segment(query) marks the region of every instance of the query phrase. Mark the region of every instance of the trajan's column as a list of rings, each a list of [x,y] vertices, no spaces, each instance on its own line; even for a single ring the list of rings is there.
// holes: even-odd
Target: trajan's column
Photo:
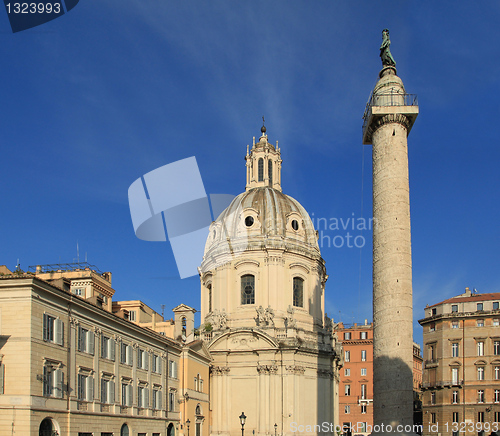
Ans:
[[[383,67],[379,74],[379,79],[368,102],[364,117],[363,134],[363,144],[372,144],[373,174],[373,211],[374,219],[373,242],[373,262],[374,378],[374,421],[373,433],[396,432],[402,434],[412,433],[413,417],[412,376],[413,343],[412,324],[412,270],[407,137],[418,113],[416,97],[406,93],[402,81],[396,74],[395,62],[390,52],[389,30],[385,29],[380,49]]]

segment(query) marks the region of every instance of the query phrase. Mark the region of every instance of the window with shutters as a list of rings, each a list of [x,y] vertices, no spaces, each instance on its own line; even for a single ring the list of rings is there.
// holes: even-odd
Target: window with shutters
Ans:
[[[62,371],[59,366],[51,363],[46,363],[43,368],[43,395],[47,397],[63,398],[64,384],[64,375]]]
[[[161,374],[162,370],[161,360],[161,356],[159,356],[155,354],[153,354],[152,357],[152,371],[156,373]]]
[[[148,352],[139,348],[137,350],[137,368],[141,369],[148,370],[149,354]]]
[[[133,363],[133,355],[132,357],[133,350],[132,346],[124,343],[122,341],[120,349],[120,362],[131,366]]]
[[[174,361],[169,360],[169,377],[173,378],[177,378],[177,363]]]
[[[101,338],[101,357],[105,359],[108,359],[114,361],[115,359],[115,341],[114,339],[104,335],[102,335]]]
[[[156,385],[153,389],[153,394],[152,399],[153,403],[152,407],[156,410],[161,410],[162,408],[162,392],[161,387],[157,386]]]
[[[114,380],[110,379],[110,376],[103,376],[101,379],[101,403],[110,404],[114,404],[115,400],[115,384]]]
[[[64,337],[64,323],[59,319],[55,317],[48,314],[43,314],[43,340],[48,342],[52,342],[58,344],[62,346]]]
[[[92,376],[84,373],[78,373],[78,379],[77,394],[78,400],[83,401],[89,402],[93,401],[94,397],[94,380]]]
[[[124,381],[126,382],[122,382],[121,397],[121,405],[124,406],[132,406],[133,400],[133,387],[130,383],[130,381]]]
[[[137,400],[139,409],[140,408],[148,408],[149,406],[149,390],[146,386],[142,385],[141,385],[139,386],[138,387],[138,393]]]
[[[169,393],[169,410],[170,412],[174,412],[175,410],[176,396],[176,392],[172,390]]]
[[[94,353],[94,333],[88,329],[79,326],[78,331],[78,351],[87,353],[93,355]]]

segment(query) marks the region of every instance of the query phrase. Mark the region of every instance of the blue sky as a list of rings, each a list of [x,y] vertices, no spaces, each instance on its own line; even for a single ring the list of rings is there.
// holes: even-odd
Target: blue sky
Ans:
[[[22,269],[32,265],[76,261],[77,240],[81,256],[104,271],[112,271],[117,299],[141,299],[159,312],[164,303],[166,315],[181,301],[199,309],[199,278],[180,280],[169,243],[143,242],[134,236],[126,192],[134,180],[157,167],[196,155],[207,193],[239,194],[245,187],[245,149],[259,133],[263,114],[270,142],[279,141],[283,160],[282,185],[285,193],[299,200],[314,218],[369,218],[371,213],[371,147],[361,145],[362,114],[381,67],[379,49],[382,28],[390,28],[393,56],[408,93],[418,94],[420,114],[409,137],[410,185],[412,223],[415,339],[421,342],[421,329],[415,321],[423,316],[423,307],[456,295],[468,286],[482,292],[500,292],[498,261],[500,205],[498,199],[500,154],[497,125],[500,114],[500,4],[496,2],[308,1],[176,1],[130,0],[126,2],[82,0],[69,14],[41,26],[12,35],[6,14],[0,14],[2,104],[0,176],[2,184],[0,262],[13,269],[19,257]],[[326,306],[329,317],[346,322],[371,320],[371,232],[360,231],[366,243],[362,249],[322,247],[328,273]],[[328,237],[345,236],[345,231],[327,231]]]

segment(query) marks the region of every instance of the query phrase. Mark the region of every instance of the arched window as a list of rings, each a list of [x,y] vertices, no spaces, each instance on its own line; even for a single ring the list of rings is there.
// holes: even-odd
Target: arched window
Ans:
[[[241,304],[255,304],[255,277],[252,275],[245,275],[241,277]]]
[[[264,180],[264,163],[263,158],[260,158],[258,161],[258,180],[259,182]]]
[[[298,277],[294,277],[293,280],[293,306],[298,307],[303,307],[303,284],[304,280]]]
[[[127,425],[128,424],[123,424],[120,431],[120,435],[123,436],[129,436],[129,429]]]
[[[273,185],[273,165],[271,160],[269,160],[268,163],[268,168],[269,186],[272,187]]]
[[[208,311],[209,313],[212,312],[212,285],[210,284],[207,286],[208,290]]]
[[[182,323],[182,334],[185,335],[186,335],[186,318],[184,317],[181,319]]]

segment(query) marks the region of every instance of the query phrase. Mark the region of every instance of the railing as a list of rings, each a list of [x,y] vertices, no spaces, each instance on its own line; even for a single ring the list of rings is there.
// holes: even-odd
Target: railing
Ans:
[[[464,382],[463,380],[448,380],[442,381],[444,380],[438,380],[440,381],[426,382],[422,384],[422,389],[431,388],[436,388],[450,386],[461,386],[465,383]]]
[[[425,360],[424,362],[425,366],[430,365],[434,365],[438,363],[438,360],[436,359],[428,359],[430,360]]]
[[[393,93],[371,94],[369,99],[366,105],[365,111],[363,117],[363,121],[364,119],[362,130],[364,132],[371,115],[373,105],[374,106],[418,106],[418,99],[416,94],[412,94],[400,93],[395,92]]]

